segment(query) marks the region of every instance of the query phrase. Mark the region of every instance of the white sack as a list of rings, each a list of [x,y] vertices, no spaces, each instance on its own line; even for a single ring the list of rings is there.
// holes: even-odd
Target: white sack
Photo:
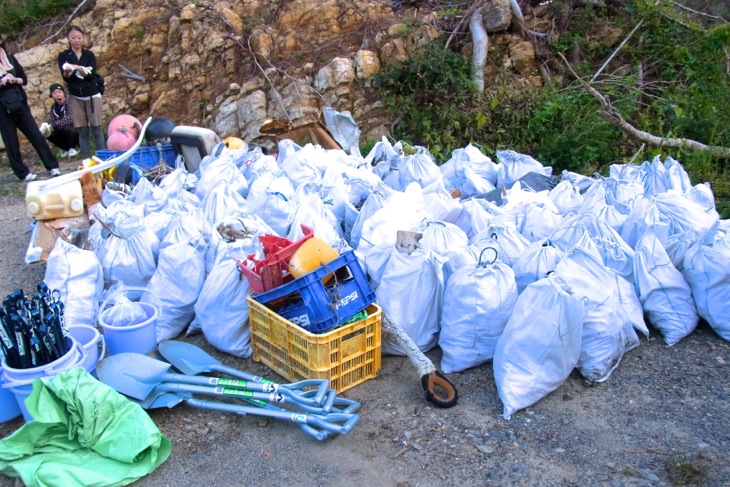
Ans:
[[[512,263],[512,269],[514,272],[518,292],[521,293],[528,285],[545,277],[547,273],[554,270],[559,261],[563,258],[564,254],[562,250],[555,246],[553,242],[548,239],[543,239],[530,244],[520,256]]]
[[[91,251],[81,249],[58,237],[47,261],[44,281],[51,290],[58,290],[60,294],[60,299],[64,304],[64,317],[67,325],[84,325],[96,327],[99,308],[99,301],[104,289],[104,276],[102,267],[95,253]]]
[[[517,296],[514,274],[508,266],[500,262],[491,264],[467,266],[455,272],[448,280],[444,293],[444,302],[438,343],[443,352],[440,369],[445,373],[459,372],[482,364],[494,358],[494,353],[497,342],[512,312]]]
[[[157,269],[146,286],[147,293],[142,294],[140,301],[148,301],[156,306],[157,302],[149,297],[150,293],[157,298],[161,307],[161,312],[156,325],[156,336],[158,342],[175,338],[187,328],[194,316],[194,305],[198,298],[206,276],[204,259],[205,245],[195,246],[185,242],[173,244],[160,251]]]
[[[601,261],[582,249],[575,248],[557,265],[557,271],[560,276],[583,301],[585,308],[582,332],[581,354],[576,366],[584,378],[590,382],[602,382],[608,379],[620,362],[625,353],[639,345],[639,339],[634,330],[632,322],[620,302],[615,279],[611,270],[605,268]]]
[[[442,307],[444,283],[442,270],[443,262],[434,252],[419,248],[410,254],[400,252],[393,246],[391,255],[386,264],[380,284],[376,291],[376,299],[386,315],[407,334],[421,351],[425,352],[436,346]],[[382,342],[382,353],[386,355],[405,355],[405,350],[385,337]]]
[[[496,154],[499,162],[498,174],[496,187],[501,188],[503,184],[508,187],[512,186],[516,181],[530,172],[536,172],[540,174],[550,175],[552,171],[550,167],[545,167],[538,161],[528,155],[520,154],[512,150],[498,150]]]
[[[192,330],[198,328],[202,330],[207,340],[219,350],[240,357],[249,357],[252,353],[249,323],[248,325],[249,312],[247,297],[250,292],[248,281],[242,277],[238,265],[234,259],[226,259],[220,261],[206,278],[197,301],[194,306],[195,317],[191,325]]]
[[[583,202],[583,198],[578,187],[573,185],[569,180],[561,180],[548,194],[548,195],[558,209],[558,213],[562,216],[581,207]]]
[[[241,195],[234,190],[226,180],[219,180],[214,187],[209,190],[201,203],[201,207],[205,216],[206,220],[211,226],[215,225],[225,217],[240,212],[246,211],[247,207],[247,202]]]
[[[201,160],[200,171],[201,175],[196,187],[196,194],[201,200],[205,199],[209,192],[213,190],[220,181],[226,181],[232,190],[244,198],[248,196],[249,186],[247,181],[241,172],[234,163],[230,152],[225,152],[215,159],[211,160],[208,165],[204,165]]]
[[[644,310],[648,317],[650,323],[661,332],[668,346],[672,346],[694,331],[699,320],[690,288],[682,275],[672,264],[665,250],[655,233],[653,228],[648,228],[641,239],[637,244],[634,262],[634,272],[636,288]]]
[[[259,216],[280,236],[287,235],[297,206],[293,200],[294,190],[288,178],[281,173],[265,173],[251,185],[247,199],[249,211]]]
[[[535,403],[559,387],[568,377],[579,360],[581,348],[582,324],[585,313],[583,303],[554,272],[549,276],[529,285],[516,301],[512,314],[497,343],[493,362],[494,376],[499,396],[504,406],[503,417],[508,420],[514,413]]]
[[[145,178],[141,178],[134,187],[128,199],[135,203],[143,206],[145,215],[158,213],[164,210],[168,204],[168,194],[161,188],[153,184]]]
[[[468,239],[466,235],[460,228],[453,224],[434,220],[428,220],[415,230],[423,235],[420,241],[420,247],[431,250],[441,256],[443,256],[449,251],[454,249],[465,248],[468,244]]]
[[[427,187],[436,181],[442,178],[440,170],[430,155],[426,152],[419,151],[417,154],[407,156],[403,161],[399,168],[400,189],[404,189],[410,184],[414,182],[423,188]]]
[[[685,256],[683,274],[690,286],[700,316],[708,322],[718,335],[730,342],[730,241],[727,233],[716,228],[704,235],[701,240],[691,247]]]

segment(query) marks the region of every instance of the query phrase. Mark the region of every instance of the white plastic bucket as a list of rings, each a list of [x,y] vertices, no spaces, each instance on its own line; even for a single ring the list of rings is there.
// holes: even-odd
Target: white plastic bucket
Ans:
[[[127,287],[107,297],[101,306],[99,316],[99,323],[104,333],[104,337],[109,355],[130,352],[145,354],[157,348],[156,329],[156,324],[161,314],[161,305],[156,296],[143,288],[133,287]],[[141,306],[147,318],[140,322],[124,326],[115,326],[110,324],[110,313],[114,312],[113,308],[109,307],[122,293],[138,293],[145,292],[152,296],[154,303],[135,301]],[[131,301],[136,300],[127,296]]]
[[[21,415],[21,411],[15,396],[9,389],[0,387],[0,424],[11,420]],[[4,373],[0,377],[0,384],[5,383]]]
[[[2,366],[4,373],[3,388],[8,388],[15,396],[18,405],[26,421],[30,421],[33,419],[25,405],[25,400],[31,393],[33,389],[32,384],[35,378],[40,378],[53,377],[59,372],[78,367],[83,367],[86,357],[86,352],[73,336],[67,337],[71,342],[71,348],[67,353],[58,359],[48,364],[37,367],[24,369],[16,369],[8,366],[3,357]]]
[[[83,367],[87,372],[93,375],[98,361],[105,356],[106,344],[104,338],[98,330],[94,327],[86,325],[72,325],[67,327],[70,335],[75,338],[84,349],[86,353],[86,357]],[[101,343],[101,350],[98,348]]]

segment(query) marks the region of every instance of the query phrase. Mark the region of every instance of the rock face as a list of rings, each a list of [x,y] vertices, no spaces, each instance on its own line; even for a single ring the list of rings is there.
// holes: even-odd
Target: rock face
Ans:
[[[388,2],[377,0],[338,0],[264,1],[250,0],[195,2],[188,0],[97,0],[94,9],[72,21],[86,30],[86,45],[96,53],[100,73],[106,77],[105,120],[126,112],[144,120],[149,116],[169,118],[178,124],[208,127],[223,137],[234,135],[250,141],[259,136],[259,128],[266,120],[287,119],[297,125],[317,120],[325,105],[351,113],[361,128],[361,141],[381,138],[390,119],[373,95],[370,79],[382,67],[407,58],[410,52],[442,34],[434,26],[438,18],[435,13],[422,14],[417,10],[393,10]],[[46,120],[51,102],[48,96],[48,84],[61,81],[55,57],[68,46],[63,32],[59,37],[16,54],[30,78],[26,88],[36,121]],[[530,43],[506,32],[512,19],[508,0],[495,0],[483,8],[490,37],[505,35],[509,48],[504,51],[515,71],[524,76],[535,75],[535,52]],[[123,76],[122,66],[146,78],[143,82]]]

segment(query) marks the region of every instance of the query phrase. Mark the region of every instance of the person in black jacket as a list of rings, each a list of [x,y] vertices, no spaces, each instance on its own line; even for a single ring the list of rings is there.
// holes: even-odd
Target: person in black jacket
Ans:
[[[79,145],[79,131],[73,125],[73,118],[71,114],[64,88],[60,83],[52,83],[49,88],[50,95],[54,102],[50,110],[50,115],[49,122],[42,125],[41,131],[43,134],[44,128],[49,132],[44,134],[48,140],[63,151],[62,157],[75,157],[78,153],[75,148]]]
[[[0,131],[12,170],[19,179],[28,182],[33,181],[36,177],[23,162],[20,150],[20,145],[17,130],[21,131],[32,145],[40,157],[43,164],[53,177],[60,175],[59,165],[58,161],[42,135],[27,103],[27,96],[23,87],[27,82],[27,78],[23,69],[14,56],[6,52],[4,39],[0,36]]]
[[[84,40],[84,31],[79,27],[72,24],[67,31],[67,37],[70,47],[58,54],[58,66],[67,85],[69,96],[69,105],[73,119],[74,126],[79,130],[79,144],[82,158],[87,158],[91,157],[90,134],[93,134],[96,150],[105,149],[105,143],[101,125],[103,108],[102,97],[96,82],[97,76],[97,61],[93,51],[83,48]]]

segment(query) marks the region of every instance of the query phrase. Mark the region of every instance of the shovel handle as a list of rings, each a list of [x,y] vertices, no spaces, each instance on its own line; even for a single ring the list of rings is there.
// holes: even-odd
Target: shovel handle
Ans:
[[[360,420],[360,416],[357,414],[333,413],[326,416],[318,416],[312,415],[308,417],[307,422],[309,424],[333,433],[340,434],[348,434]],[[333,421],[345,421],[344,425],[333,423]]]
[[[278,384],[279,390],[284,390],[298,399],[306,399],[303,402],[314,405],[321,405],[328,393],[330,384],[328,379],[307,379],[298,382],[286,384]],[[317,386],[318,388],[314,396],[310,398],[305,394],[309,391],[301,392],[294,392],[307,387],[313,387]]]
[[[330,432],[318,430],[309,425],[305,423],[296,423],[298,427],[304,431],[305,433],[319,441],[323,441],[331,436]],[[283,409],[273,405],[265,402],[261,403],[260,401],[254,401],[244,398],[240,398],[252,405],[260,407],[267,410],[284,411]]]

